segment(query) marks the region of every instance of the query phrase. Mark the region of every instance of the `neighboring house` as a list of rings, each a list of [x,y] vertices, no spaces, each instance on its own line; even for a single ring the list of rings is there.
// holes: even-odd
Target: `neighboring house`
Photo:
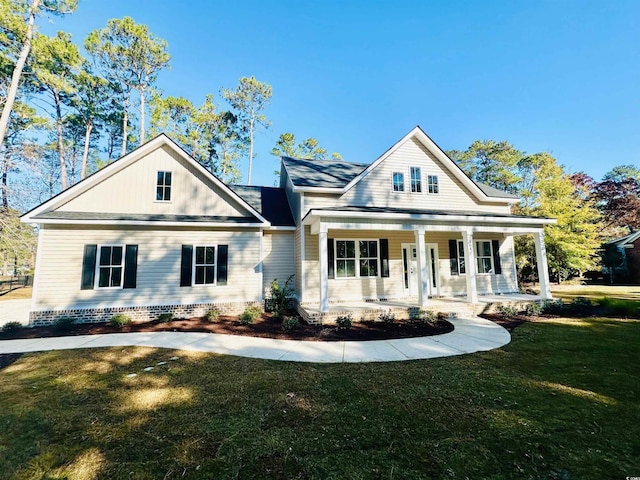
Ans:
[[[181,316],[202,314],[214,305],[226,313],[238,313],[249,305],[261,305],[274,277],[282,284],[294,274],[298,308],[316,308],[322,315],[341,302],[403,300],[418,307],[428,305],[430,297],[465,296],[471,302],[478,302],[478,295],[518,292],[512,237],[524,234],[534,234],[541,284],[541,298],[550,298],[543,230],[543,226],[555,220],[511,215],[511,207],[519,198],[473,181],[417,126],[371,165],[329,160],[282,159],[280,188],[225,185],[163,134],[22,216],[22,221],[40,224],[39,240],[31,320],[34,324],[47,323],[66,315],[89,321],[105,320],[122,311],[137,319],[156,318],[159,313],[172,312]]]
[[[603,272],[609,275],[611,283],[615,283],[628,282],[634,284],[640,284],[640,230],[623,237],[605,243],[602,248],[603,252]]]

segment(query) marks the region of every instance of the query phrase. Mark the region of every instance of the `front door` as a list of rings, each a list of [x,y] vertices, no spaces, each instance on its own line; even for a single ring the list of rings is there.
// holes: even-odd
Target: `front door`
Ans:
[[[418,269],[417,253],[415,244],[402,244],[402,250],[403,272],[404,276],[403,280],[405,294],[410,297],[417,297],[419,292]],[[426,244],[425,247],[427,259],[427,294],[431,296],[435,295],[439,295],[439,279],[438,256],[438,248],[437,244]]]

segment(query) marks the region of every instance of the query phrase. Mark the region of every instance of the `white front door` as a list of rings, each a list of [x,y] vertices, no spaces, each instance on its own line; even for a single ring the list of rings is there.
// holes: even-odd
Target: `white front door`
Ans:
[[[410,297],[417,297],[419,288],[418,273],[419,266],[417,260],[416,244],[402,244],[403,278],[405,294]],[[427,278],[427,296],[439,295],[439,286],[438,249],[437,244],[426,244]]]

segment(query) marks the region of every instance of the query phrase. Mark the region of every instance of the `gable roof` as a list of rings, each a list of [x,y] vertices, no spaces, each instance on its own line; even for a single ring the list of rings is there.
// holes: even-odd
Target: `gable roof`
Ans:
[[[240,185],[232,185],[231,188],[258,211],[274,226],[296,227],[286,195],[286,191],[284,189],[272,187]]]
[[[629,245],[633,244],[640,236],[640,229],[627,235],[623,237],[606,242],[604,245],[616,245],[620,246]]]
[[[341,194],[347,192],[408,140],[414,138],[421,143],[466,187],[479,199],[486,201],[496,200],[514,203],[521,199],[517,196],[473,180],[452,160],[445,153],[420,127],[417,126],[396,143],[371,164],[345,162],[345,161],[298,159],[290,157],[282,157],[283,164],[294,187],[294,191],[311,191]]]
[[[94,186],[141,159],[151,152],[165,146],[177,154],[181,159],[190,164],[204,176],[211,184],[224,191],[234,201],[251,215],[251,225],[267,226],[271,225],[262,214],[214,175],[206,169],[170,138],[164,134],[160,134],[114,162],[101,169],[24,214],[20,217],[22,222],[33,222],[44,223],[56,221],[58,223],[65,220],[74,221],[83,221],[80,212],[67,212],[78,214],[74,220],[73,215],[67,215],[67,218],[51,216],[52,211],[87,191]],[[131,221],[143,222],[143,216],[127,215]],[[121,221],[114,218],[105,217],[99,221],[105,222],[112,221]],[[211,217],[211,223],[217,223],[221,218]],[[171,222],[168,215],[165,222]],[[150,214],[150,217],[159,217]],[[126,221],[122,215],[122,221]],[[154,221],[151,218],[147,221]]]

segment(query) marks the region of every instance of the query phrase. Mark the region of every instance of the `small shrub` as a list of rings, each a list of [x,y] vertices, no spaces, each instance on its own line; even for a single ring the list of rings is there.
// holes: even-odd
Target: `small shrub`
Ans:
[[[270,289],[270,297],[268,301],[269,308],[275,318],[283,318],[287,308],[288,299],[290,298],[294,290],[292,286],[293,278],[292,274],[285,283],[283,287],[280,287],[276,278],[272,281]]]
[[[571,302],[568,307],[570,311],[576,314],[583,315],[587,315],[592,313],[593,307],[593,302],[589,298],[583,297],[576,297]]]
[[[64,332],[72,330],[76,321],[70,317],[61,317],[56,320],[53,325],[55,330],[60,332]]]
[[[386,325],[388,326],[393,324],[395,321],[395,314],[390,310],[386,311],[384,311],[379,314],[378,319],[380,321]]]
[[[541,304],[536,302],[532,303],[530,303],[526,305],[525,310],[525,314],[528,316],[539,316],[542,312],[543,308]]]
[[[518,315],[518,308],[512,305],[499,304],[496,308],[496,313],[504,317],[513,317],[517,315]]]
[[[292,316],[294,317],[285,317],[282,322],[282,330],[285,331],[289,331],[293,330],[298,327],[299,323],[299,321],[298,317]]]
[[[448,321],[451,316],[454,315],[458,315],[456,314],[452,314],[444,312],[438,312],[436,315],[438,321]]]
[[[161,313],[158,318],[158,322],[163,323],[171,322],[174,318],[172,313]]]
[[[338,316],[335,321],[337,326],[338,331],[339,330],[347,330],[352,328],[353,320],[353,318],[351,314],[349,314],[345,316]]]
[[[240,316],[240,320],[241,324],[246,325],[254,323],[254,321],[260,317],[262,313],[261,309],[257,307],[248,307]]]
[[[558,315],[556,314],[562,314],[565,310],[565,304],[560,300],[546,300],[542,305],[542,313]]]
[[[113,315],[113,316],[110,321],[110,325],[121,328],[131,323],[131,319],[128,315],[120,313]]]
[[[208,321],[213,322],[217,322],[219,318],[220,314],[219,310],[217,308],[213,308],[211,309],[210,309],[206,312],[205,317]]]
[[[2,326],[2,332],[9,332],[18,330],[22,328],[23,326],[20,322],[16,321],[12,321],[8,322]]]
[[[438,315],[436,312],[429,310],[419,310],[411,319],[411,321],[417,324],[425,324],[432,325],[438,322]]]

